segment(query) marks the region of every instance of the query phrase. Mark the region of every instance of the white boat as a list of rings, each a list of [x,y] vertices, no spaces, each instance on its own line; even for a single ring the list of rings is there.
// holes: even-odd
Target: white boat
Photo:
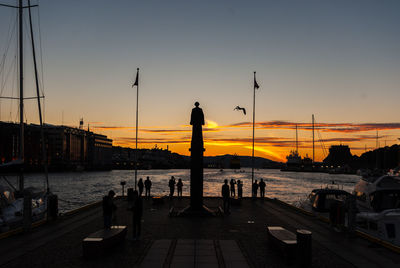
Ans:
[[[17,227],[21,227],[23,223],[23,207],[24,197],[15,197],[14,190],[10,187],[4,186],[0,186],[0,232],[4,232]],[[48,195],[45,191],[41,191],[35,188],[29,187],[30,188],[25,188],[25,192],[29,192],[32,198],[31,218],[33,222],[44,219],[47,211],[47,205]]]
[[[344,188],[339,185],[334,183],[329,184],[324,187],[313,189],[307,198],[299,201],[298,206],[303,209],[314,214],[322,216],[329,219],[329,214],[333,205],[338,203],[345,204],[347,197],[352,194],[342,189]]]
[[[310,205],[312,210],[316,212],[329,213],[332,205],[335,203],[339,202],[344,204],[348,195],[350,195],[351,194],[347,192],[338,188],[330,187],[325,187],[327,188],[318,189],[314,189],[311,193],[308,198],[308,201]]]
[[[358,229],[378,238],[394,244],[400,246],[400,177],[385,175],[380,177],[372,177],[362,178],[356,185],[354,189],[354,193],[357,199],[357,205],[359,212],[356,219]]]

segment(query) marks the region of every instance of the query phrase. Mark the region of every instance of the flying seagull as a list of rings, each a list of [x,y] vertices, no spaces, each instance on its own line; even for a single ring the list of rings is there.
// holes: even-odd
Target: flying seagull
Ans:
[[[247,109],[237,106],[233,109],[236,110],[242,110],[245,116],[246,114],[246,110]]]

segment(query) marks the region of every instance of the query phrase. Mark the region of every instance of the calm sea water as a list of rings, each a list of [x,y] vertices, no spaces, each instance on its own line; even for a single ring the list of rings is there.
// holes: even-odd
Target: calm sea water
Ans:
[[[127,181],[125,188],[134,187],[134,171],[124,170],[112,170],[114,171],[90,172],[53,173],[49,174],[49,180],[51,191],[59,196],[59,212],[64,212],[100,200],[111,188],[118,194],[122,193],[121,181]],[[261,169],[255,171],[255,179],[263,179],[266,183],[266,195],[271,198],[276,198],[294,204],[301,200],[305,199],[312,189],[324,187],[329,184],[334,180],[343,189],[351,192],[354,186],[359,180],[360,177],[355,175],[333,175],[322,173],[306,173],[282,172],[278,170]],[[204,169],[204,196],[220,196],[221,189],[224,179],[231,179],[240,180],[244,183],[243,190],[243,196],[251,196],[251,169],[245,168],[237,171],[228,169],[221,171],[217,169]],[[165,195],[169,194],[168,181],[174,175],[177,181],[180,177],[184,183],[183,191],[183,195],[189,195],[190,179],[190,170],[173,169],[171,170],[142,170],[138,171],[138,178],[149,176],[152,181],[152,195]],[[45,182],[44,175],[40,174],[27,174],[25,178],[26,187],[33,186],[39,188],[45,188]],[[17,177],[7,177],[16,186]],[[5,184],[4,180],[0,180],[0,184]]]

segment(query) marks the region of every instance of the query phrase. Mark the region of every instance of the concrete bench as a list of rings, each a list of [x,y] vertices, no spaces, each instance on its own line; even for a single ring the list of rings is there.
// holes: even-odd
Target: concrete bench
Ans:
[[[279,226],[267,226],[269,238],[270,243],[276,246],[288,257],[294,257],[296,253],[297,243],[297,239],[296,234],[293,233]]]
[[[83,256],[88,257],[97,256],[103,254],[118,244],[124,241],[125,237],[127,233],[127,226],[111,226],[111,229],[103,229],[91,234],[83,240],[82,244],[83,248]]]

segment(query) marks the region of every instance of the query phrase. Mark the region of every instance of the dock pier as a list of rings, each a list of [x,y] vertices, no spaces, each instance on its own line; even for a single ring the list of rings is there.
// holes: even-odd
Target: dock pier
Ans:
[[[131,241],[132,214],[128,209],[128,204],[124,196],[114,200],[118,208],[114,225],[128,225],[127,239],[112,250],[95,259],[87,259],[83,257],[82,242],[85,237],[103,228],[102,209],[100,202],[91,205],[64,215],[55,220],[34,228],[28,233],[22,233],[0,239],[0,267],[162,267],[297,267],[296,260],[288,260],[279,250],[268,243],[267,226],[280,226],[294,233],[299,229],[312,231],[312,267],[400,267],[400,254],[356,235],[350,236],[344,232],[335,232],[329,224],[273,199],[255,200],[244,198],[239,206],[231,206],[231,214],[217,217],[172,217],[168,216],[171,205],[177,209],[186,207],[190,201],[188,197],[170,199],[166,198],[164,203],[154,204],[151,199],[144,199],[144,208],[141,239],[137,241]],[[222,205],[222,199],[215,197],[204,197],[204,203],[207,207],[215,209]]]

